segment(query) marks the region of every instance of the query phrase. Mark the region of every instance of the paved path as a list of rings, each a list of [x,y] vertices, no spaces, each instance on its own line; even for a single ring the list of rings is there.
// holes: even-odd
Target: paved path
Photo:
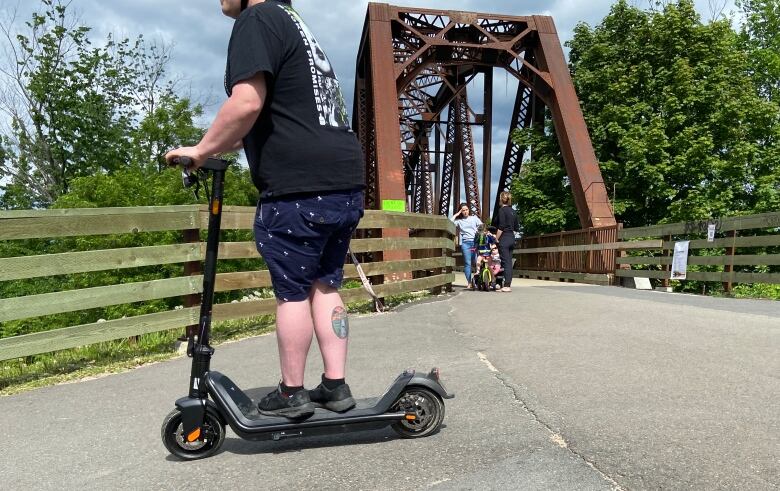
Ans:
[[[525,280],[516,282],[512,294],[457,291],[455,295],[388,314],[353,318],[349,382],[358,397],[380,393],[401,369],[441,367],[445,384],[457,397],[448,402],[444,429],[436,435],[416,441],[398,440],[390,430],[272,442],[246,442],[229,433],[221,453],[201,462],[178,462],[167,454],[159,439],[159,426],[175,399],[186,392],[189,360],[183,358],[108,377],[0,398],[3,443],[0,447],[0,489],[189,489],[197,487],[288,489],[684,489],[777,489],[780,478],[780,302],[738,301]],[[218,347],[212,367],[230,375],[242,388],[273,384],[278,372],[273,334]],[[307,386],[315,385],[321,368],[315,348],[310,359]]]

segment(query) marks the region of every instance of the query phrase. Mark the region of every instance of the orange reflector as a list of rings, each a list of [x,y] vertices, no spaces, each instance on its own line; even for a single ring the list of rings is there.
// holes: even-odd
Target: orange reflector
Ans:
[[[188,442],[192,442],[196,440],[200,437],[201,433],[201,429],[197,428],[187,436],[187,440]]]
[[[213,215],[217,215],[219,213],[220,201],[216,199],[214,199],[212,203],[212,213]]]
[[[416,416],[412,414],[407,414],[406,416],[405,414],[405,419],[411,421],[416,420]]]

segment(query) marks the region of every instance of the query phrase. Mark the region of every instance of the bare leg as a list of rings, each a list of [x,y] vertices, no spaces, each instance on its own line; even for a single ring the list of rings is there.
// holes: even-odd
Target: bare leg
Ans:
[[[313,318],[315,331],[322,356],[325,369],[325,376],[330,379],[344,379],[348,344],[348,323],[343,302],[337,290],[316,281],[312,287],[310,296],[311,304],[311,313]]]
[[[305,366],[308,352],[313,338],[313,326],[310,301],[309,299],[298,302],[287,302],[277,301],[277,339],[280,357],[280,363],[283,383],[289,387],[303,386]]]

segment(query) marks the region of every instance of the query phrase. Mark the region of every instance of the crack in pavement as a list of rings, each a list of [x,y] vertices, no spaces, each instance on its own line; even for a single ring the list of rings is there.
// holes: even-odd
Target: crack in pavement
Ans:
[[[557,432],[547,423],[542,420],[535,411],[530,408],[525,402],[520,395],[516,384],[514,384],[508,376],[504,374],[496,367],[490,361],[485,354],[477,349],[472,348],[476,353],[479,359],[502,385],[511,391],[513,399],[518,403],[523,410],[530,414],[534,421],[546,429],[550,436],[550,440],[561,448],[565,449],[572,455],[583,462],[598,473],[605,481],[609,482],[615,491],[626,491],[623,487],[594,463],[586,458],[584,455],[571,448],[563,436]],[[478,336],[474,335],[468,335],[462,332],[458,331],[454,321],[454,315],[456,307],[452,301],[455,297],[447,300],[451,305],[448,314],[449,323],[452,330],[458,336],[465,338],[469,337],[474,340],[479,340]]]
[[[499,371],[482,352],[477,351],[477,356],[487,367],[501,384],[512,392],[514,400],[520,405],[522,409],[529,413],[535,421],[545,428],[550,434],[550,440],[560,447],[566,450],[574,456],[582,461],[591,468],[598,472],[601,477],[612,485],[614,490],[619,491],[624,491],[624,488],[604,471],[582,454],[570,447],[563,436],[552,429],[550,425],[540,419],[536,412],[529,407],[523,400],[518,392],[516,384],[512,383],[510,378]]]

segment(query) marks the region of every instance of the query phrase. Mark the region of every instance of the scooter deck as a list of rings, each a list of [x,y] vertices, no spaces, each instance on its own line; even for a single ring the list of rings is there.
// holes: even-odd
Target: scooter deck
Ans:
[[[290,431],[347,425],[354,426],[357,430],[359,426],[380,427],[388,425],[405,417],[404,411],[390,411],[391,406],[412,376],[411,374],[401,374],[384,395],[378,398],[361,399],[354,408],[342,413],[333,412],[323,408],[317,408],[312,416],[299,419],[261,415],[257,408],[257,401],[275,388],[272,387],[251,389],[245,392],[226,376],[218,372],[207,373],[206,379],[209,393],[218,405],[225,409],[225,415],[234,431],[245,438],[255,438],[253,434],[273,432],[283,437],[288,436]]]
[[[245,390],[240,389],[230,378],[218,372],[209,372],[209,385],[217,394],[212,395],[227,396],[230,400],[246,419],[254,421],[262,420],[264,421],[277,420],[281,422],[289,422],[290,418],[263,415],[259,412],[257,404],[262,397],[276,389],[276,387],[262,387]],[[392,395],[390,391],[382,397],[367,398],[356,400],[356,407],[341,413],[319,407],[315,410],[315,414],[305,419],[306,421],[351,416],[366,416],[384,413],[392,402]]]
[[[289,421],[289,419],[284,417],[277,417],[264,415],[259,412],[257,405],[262,398],[269,393],[274,391],[277,387],[259,387],[245,390],[244,393],[250,400],[247,404],[246,400],[239,407],[244,415],[248,419],[254,420],[267,419],[280,419],[284,421]],[[347,411],[341,412],[334,412],[322,407],[316,407],[315,414],[305,419],[316,419],[329,418],[350,415],[358,415],[375,414],[376,405],[380,399],[379,397],[371,397],[373,398],[356,399],[356,406]]]

